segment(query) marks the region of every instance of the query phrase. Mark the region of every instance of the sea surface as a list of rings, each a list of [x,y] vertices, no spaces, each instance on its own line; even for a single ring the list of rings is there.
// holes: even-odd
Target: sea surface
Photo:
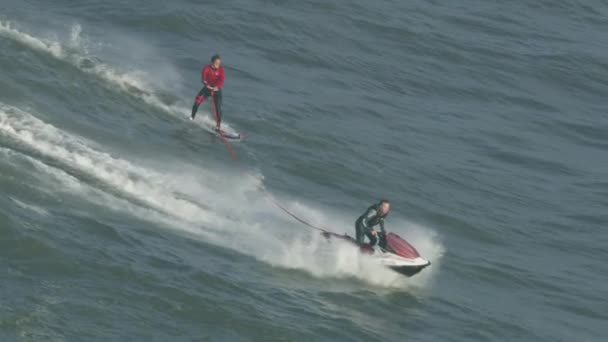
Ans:
[[[607,341],[608,329],[608,2],[599,0],[509,1],[353,0],[97,1],[0,0],[0,341]],[[366,208],[383,197],[393,202],[386,229],[407,238],[432,265],[411,279],[379,267],[345,243],[329,242],[273,205],[272,198],[301,218],[337,233],[354,234],[354,221]],[[194,96],[200,89],[200,71],[214,53],[220,53],[227,73],[224,91],[224,128],[245,134],[244,140],[230,143],[235,159],[219,137],[210,133],[213,121],[209,103],[204,103],[194,123],[187,120]]]

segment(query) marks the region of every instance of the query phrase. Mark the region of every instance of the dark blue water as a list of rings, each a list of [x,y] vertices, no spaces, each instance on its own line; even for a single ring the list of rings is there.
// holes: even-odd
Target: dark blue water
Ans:
[[[437,2],[433,1],[222,1],[53,2],[4,0],[0,17],[0,263],[4,271],[0,289],[0,341],[26,341],[276,341],[603,341],[606,336],[608,185],[608,61],[608,4],[602,1],[548,1],[493,3],[482,1]],[[329,243],[272,205],[264,190],[304,219],[337,232],[354,234],[353,220],[371,203],[386,197],[394,204],[386,228],[408,239],[433,265],[411,279],[380,268],[345,245]],[[206,103],[193,123],[187,121],[193,98],[200,88],[200,70],[213,53],[221,53],[227,76],[224,92],[225,130],[245,133],[245,140],[231,143],[238,160],[233,160],[221,140],[210,132],[214,120]]]

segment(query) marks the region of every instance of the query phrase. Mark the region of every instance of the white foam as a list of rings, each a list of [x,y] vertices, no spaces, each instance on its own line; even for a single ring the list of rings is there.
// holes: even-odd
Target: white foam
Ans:
[[[67,167],[76,169],[112,188],[117,192],[132,196],[154,208],[160,211],[172,213],[182,219],[202,224],[210,224],[210,213],[203,210],[195,204],[181,199],[171,195],[171,190],[162,186],[165,176],[159,173],[138,167],[125,160],[113,157],[107,153],[91,148],[80,138],[65,133],[25,112],[10,106],[0,105],[0,132],[28,149],[61,162]]]
[[[141,219],[146,221],[168,225],[177,226],[182,230],[197,234],[205,233],[197,229],[192,229],[192,226],[178,222],[163,214],[153,210],[136,205],[126,200],[116,197],[105,192],[90,186],[84,183],[77,178],[58,168],[48,165],[43,162],[32,157],[10,149],[0,147],[0,152],[4,161],[11,162],[26,162],[29,167],[38,173],[44,175],[43,181],[48,189],[39,189],[39,190],[51,193],[56,196],[62,193],[69,193],[81,196],[90,202],[117,212],[127,212]],[[15,203],[40,215],[49,215],[48,210],[33,205],[24,203],[18,200],[11,198]]]
[[[318,277],[354,277],[377,286],[392,288],[399,288],[424,287],[428,286],[439,269],[441,259],[444,253],[444,248],[433,231],[423,226],[396,218],[390,220],[389,224],[392,232],[398,233],[416,247],[422,257],[432,261],[432,266],[427,268],[413,278],[407,278],[384,267],[379,267],[374,259],[361,253],[349,243],[334,239],[328,242],[320,233],[313,231],[312,237],[307,234],[298,238],[293,238],[280,246],[279,252],[273,251],[261,257],[271,264],[289,268],[303,269]],[[310,219],[311,223],[341,233],[345,230],[349,234],[354,234],[354,224],[347,219],[335,219],[340,216],[336,213],[333,220],[328,218],[320,211],[297,202],[281,201],[290,211]]]
[[[305,237],[289,241],[281,246],[280,253],[271,252],[264,256],[264,260],[272,264],[288,268],[303,269],[318,277],[359,278],[376,285],[387,286],[395,286],[403,276],[378,265],[371,257],[361,254],[352,244],[337,240],[328,241],[319,234],[313,234],[312,239]]]
[[[72,27],[70,35],[70,41],[69,43],[72,48],[76,49],[80,48],[84,49],[85,52],[88,52],[86,48],[86,44],[83,41],[81,37],[82,29],[81,25],[77,24],[76,24],[72,26]]]
[[[39,215],[40,216],[48,216],[49,212],[45,209],[41,207],[31,204],[26,203],[22,201],[12,197],[9,197],[12,201],[20,207],[26,209]]]
[[[69,42],[63,44],[57,40],[39,38],[14,28],[9,22],[0,21],[0,35],[4,36],[40,52],[44,52],[55,58],[68,63],[85,73],[92,74],[115,87],[170,115],[180,119],[185,120],[189,117],[191,108],[183,105],[166,104],[155,92],[155,87],[149,78],[146,72],[139,70],[133,70],[128,72],[102,62],[96,57],[89,54],[87,47],[87,39],[83,38],[81,25],[75,24],[71,30]],[[210,132],[214,132],[215,123],[208,113],[204,116],[200,114],[194,124]],[[236,131],[227,123],[223,121],[223,129],[227,132],[233,133]],[[194,98],[194,94],[188,94],[189,99]],[[170,67],[163,67],[163,69],[173,69]]]
[[[391,224],[405,227],[405,231],[398,231],[418,248],[422,255],[432,261],[433,265],[411,280],[380,267],[368,258],[361,255],[350,245],[335,241],[330,244],[317,233],[294,221],[267,201],[257,189],[261,185],[262,177],[254,174],[223,172],[219,174],[192,166],[179,165],[175,171],[168,167],[144,167],[94,148],[87,140],[61,130],[40,120],[31,114],[14,107],[0,104],[0,135],[7,137],[13,149],[29,155],[44,172],[53,174],[74,193],[83,192],[83,197],[89,199],[93,187],[97,200],[116,210],[126,210],[145,219],[153,218],[171,228],[194,234],[205,241],[233,249],[277,266],[304,270],[318,277],[355,277],[377,286],[402,288],[414,285],[424,285],[438,266],[443,250],[429,229],[394,220]],[[351,231],[353,219],[336,214],[328,215],[327,207],[322,211],[300,203],[280,198],[282,204],[310,219],[313,223],[328,227],[337,232]],[[51,160],[53,167],[48,166],[46,160]]]
[[[81,70],[85,72],[94,74],[126,90],[130,88],[144,89],[144,84],[141,78],[135,73],[131,73],[120,72],[109,66],[94,60],[86,53],[81,36],[82,28],[80,25],[74,25],[72,29],[69,42],[66,49],[60,41],[36,37],[16,29],[8,22],[4,22],[0,21],[0,34],[23,44],[28,47],[41,52],[45,52],[54,57],[69,63]]]
[[[8,38],[18,41],[27,46],[35,50],[47,53],[54,57],[59,59],[64,58],[65,54],[61,46],[58,42],[54,42],[41,39],[32,36],[26,33],[24,33],[12,27],[10,23],[0,21],[0,34]]]

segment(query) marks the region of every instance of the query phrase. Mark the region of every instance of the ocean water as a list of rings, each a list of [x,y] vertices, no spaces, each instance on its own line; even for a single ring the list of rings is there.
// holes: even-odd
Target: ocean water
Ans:
[[[608,4],[604,1],[350,1],[132,1],[1,0],[0,14],[0,341],[605,341],[608,335],[608,155]],[[390,198],[393,209],[385,225],[410,241],[433,265],[411,279],[380,268],[345,245],[327,241],[277,208],[264,194],[269,194],[299,216],[336,232],[354,234],[354,219],[378,198]],[[208,103],[202,106],[195,123],[187,120],[194,95],[200,90],[200,69],[214,53],[220,53],[225,67],[224,116],[226,130],[244,132],[245,140],[230,143],[238,160],[233,159],[221,140],[208,132],[214,124]]]

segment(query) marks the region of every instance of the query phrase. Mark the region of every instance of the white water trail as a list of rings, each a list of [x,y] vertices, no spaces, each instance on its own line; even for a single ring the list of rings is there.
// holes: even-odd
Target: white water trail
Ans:
[[[16,205],[24,209],[26,209],[40,216],[48,216],[49,214],[47,210],[43,208],[29,203],[25,203],[25,202],[18,199],[17,198],[9,197],[9,199],[13,201]],[[3,148],[0,148],[0,151],[5,152]]]
[[[355,277],[377,286],[393,288],[399,288],[424,287],[431,283],[433,276],[438,272],[444,249],[437,236],[433,231],[425,227],[397,218],[391,218],[388,223],[394,232],[407,239],[420,252],[421,256],[432,261],[432,266],[425,269],[419,274],[411,278],[407,278],[384,267],[379,267],[377,261],[370,256],[362,254],[348,242],[334,239],[329,242],[314,230],[312,235],[304,234],[291,238],[281,245],[279,249],[262,256],[262,259],[272,264],[288,268],[303,269],[318,277]],[[325,216],[322,212],[295,202],[287,202],[286,206],[293,212],[300,214],[307,212],[315,212],[307,217],[314,217],[312,221],[324,223],[319,225],[326,227],[333,227],[332,232],[354,234],[354,215],[347,219],[335,220],[340,216],[337,212],[331,215],[334,219]]]
[[[101,61],[95,56],[90,55],[87,48],[87,40],[82,35],[82,27],[78,24],[73,26],[70,35],[70,40],[65,43],[55,40],[37,37],[16,28],[11,23],[0,20],[0,35],[13,40],[34,50],[45,53],[57,59],[70,64],[82,72],[93,75],[105,82],[114,89],[118,89],[141,100],[147,104],[181,120],[188,120],[191,108],[185,105],[168,104],[163,101],[155,89],[146,72],[139,70],[124,71]],[[210,113],[203,116],[201,112],[195,121],[190,123],[196,125],[210,132],[214,132],[215,122]],[[222,127],[226,132],[233,133],[237,132],[227,123],[223,121]],[[193,99],[197,89],[185,97],[189,100]]]
[[[205,209],[200,205],[184,199],[174,193],[173,189],[165,187],[164,184],[170,184],[170,178],[161,173],[135,166],[126,160],[113,157],[105,152],[99,151],[87,145],[86,140],[73,136],[45,123],[28,113],[16,108],[0,104],[0,132],[28,150],[61,163],[67,169],[73,169],[101,183],[105,188],[109,188],[113,191],[144,203],[150,207],[163,212],[168,212],[183,220],[193,223],[212,226],[218,219],[210,209]]]
[[[157,221],[168,228],[198,236],[201,240],[239,251],[275,266],[303,270],[317,277],[356,278],[377,286],[403,288],[411,286],[424,286],[437,268],[443,249],[430,230],[423,227],[407,227],[406,231],[397,231],[418,247],[423,256],[432,260],[434,264],[417,277],[409,279],[378,266],[367,257],[359,254],[353,246],[335,241],[330,244],[317,233],[292,220],[266,200],[258,189],[262,184],[262,177],[249,174],[225,172],[218,174],[190,165],[178,165],[176,171],[161,167],[153,168],[136,165],[126,159],[108,154],[85,139],[69,133],[42,121],[32,114],[15,107],[0,104],[0,137],[11,149],[29,156],[45,173],[55,173],[57,178],[75,192],[81,191],[85,200],[91,198],[90,193],[109,208],[126,211],[143,219]],[[294,201],[277,198],[288,208],[304,215],[315,223],[332,228],[337,232],[351,231],[353,214],[348,218],[327,209],[321,211]],[[394,220],[395,227],[408,223]]]
[[[119,201],[121,205],[113,205],[117,210],[124,209],[123,203],[138,202],[127,207],[143,207],[142,211],[136,214],[148,217],[150,212],[161,213],[152,217],[169,217],[167,225],[190,233],[205,234],[205,240],[231,248],[278,266],[305,270],[318,277],[357,277],[373,284],[385,286],[400,286],[401,276],[377,267],[347,245],[338,243],[328,246],[327,242],[290,219],[255,193],[262,181],[258,175],[216,174],[181,164],[182,172],[148,168],[134,164],[125,159],[110,155],[85,139],[67,133],[38,119],[34,115],[4,104],[0,108],[0,133],[15,142],[22,149],[38,158],[50,159],[62,169],[61,180],[67,182],[85,182],[80,176],[87,178],[86,183],[94,179],[95,186],[112,193],[109,203]],[[95,76],[109,85],[141,100],[151,106],[182,120],[186,119],[190,110],[187,106],[167,104],[154,91],[143,71],[124,72],[90,55],[80,25],[73,26],[68,43],[37,37],[16,28],[7,22],[0,21],[0,35],[71,65],[84,73]],[[433,260],[433,266],[423,272],[423,277],[433,273],[443,252],[441,245],[426,227],[416,227],[400,233],[420,249],[422,255]],[[337,232],[352,230],[352,218],[329,222],[324,211],[293,201],[284,201],[285,205],[321,225],[338,227]],[[214,123],[210,116],[202,116],[203,120],[194,122],[211,131]],[[239,239],[226,239],[219,235],[208,234],[209,230],[231,233]],[[422,237],[414,241],[407,235],[412,232],[420,233]],[[331,217],[341,217],[336,212]],[[257,196],[251,199],[250,192]]]
[[[46,187],[38,190],[53,196],[69,193],[85,198],[89,202],[114,211],[126,212],[144,220],[158,224],[159,223],[167,225],[177,225],[183,230],[192,233],[200,234],[201,231],[192,231],[188,225],[176,222],[165,215],[150,209],[135,205],[128,201],[109,194],[94,187],[90,186],[61,169],[53,166],[48,165],[41,161],[25,154],[6,148],[0,146],[0,155],[5,162],[12,163],[17,163],[21,166],[25,164],[28,168],[43,176]],[[46,209],[11,198],[15,203],[21,207],[32,211],[41,216],[46,216],[50,215]]]

